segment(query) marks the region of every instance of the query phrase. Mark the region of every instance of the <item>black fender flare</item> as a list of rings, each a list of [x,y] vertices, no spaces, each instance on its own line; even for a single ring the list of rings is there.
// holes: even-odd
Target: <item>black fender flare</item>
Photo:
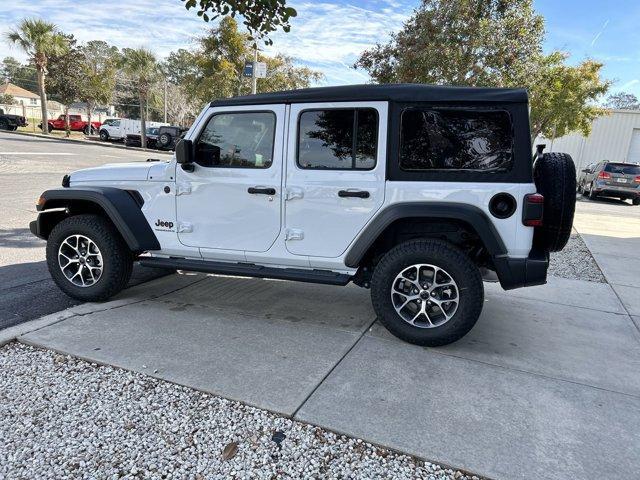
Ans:
[[[146,218],[142,212],[140,203],[129,191],[111,187],[90,187],[50,189],[44,192],[37,206],[39,213],[38,218],[31,228],[34,234],[46,239],[48,233],[43,216],[49,215],[47,211],[53,209],[68,208],[73,209],[73,204],[78,201],[93,203],[100,207],[118,230],[129,247],[134,252],[140,252],[152,250],[160,250],[160,245]]]
[[[475,206],[451,202],[407,202],[390,205],[379,212],[375,217],[362,231],[349,249],[344,261],[346,266],[350,268],[357,268],[360,262],[368,250],[389,225],[398,220],[405,218],[417,218],[421,217],[428,218],[460,220],[472,226],[484,244],[489,253],[494,257],[506,255],[507,250],[496,228],[485,212]]]

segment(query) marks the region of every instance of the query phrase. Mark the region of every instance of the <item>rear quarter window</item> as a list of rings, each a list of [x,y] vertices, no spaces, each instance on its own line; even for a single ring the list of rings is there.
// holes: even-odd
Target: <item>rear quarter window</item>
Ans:
[[[412,107],[404,110],[401,115],[400,166],[402,170],[416,171],[461,170],[492,172],[509,172],[513,166],[513,131],[510,113],[502,110],[482,110],[422,107]]]

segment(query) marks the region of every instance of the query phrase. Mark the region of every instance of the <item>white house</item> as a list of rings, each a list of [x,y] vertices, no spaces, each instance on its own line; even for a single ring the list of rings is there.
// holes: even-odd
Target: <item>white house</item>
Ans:
[[[554,139],[538,138],[535,144],[546,144],[545,152],[564,152],[570,154],[575,162],[577,171],[592,163],[607,160],[617,162],[640,163],[640,111],[632,110],[613,110],[610,115],[597,118],[593,123],[591,133],[587,138],[578,133],[574,133]]]
[[[39,95],[29,91],[23,88],[8,82],[0,85],[0,95],[5,94],[11,95],[19,105],[32,106],[41,106]]]

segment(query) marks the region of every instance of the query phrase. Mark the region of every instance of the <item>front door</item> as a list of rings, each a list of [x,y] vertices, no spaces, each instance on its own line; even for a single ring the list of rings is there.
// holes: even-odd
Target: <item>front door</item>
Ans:
[[[285,107],[281,105],[271,106],[213,108],[208,118],[203,121],[204,127],[194,136],[195,160],[193,171],[184,170],[179,164],[176,173],[178,235],[180,242],[185,245],[203,248],[203,256],[215,257],[215,250],[227,250],[261,252],[268,250],[278,236],[281,228],[281,196],[284,123]]]
[[[285,206],[287,236],[286,249],[292,254],[335,258],[343,254],[349,245],[383,204],[385,191],[386,128],[387,102],[360,102],[356,103],[296,104],[291,106],[289,122],[289,134],[286,185],[288,199]]]

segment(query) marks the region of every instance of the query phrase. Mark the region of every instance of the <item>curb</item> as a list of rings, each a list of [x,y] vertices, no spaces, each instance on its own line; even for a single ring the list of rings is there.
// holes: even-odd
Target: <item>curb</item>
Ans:
[[[45,135],[38,133],[11,131],[6,131],[6,133],[45,139],[50,139],[65,142],[80,144],[99,146],[104,147],[121,149],[154,153],[170,155],[173,155],[173,151],[167,151],[152,149],[144,149],[140,147],[130,147],[122,145],[118,145],[106,142],[101,142],[90,140],[77,139],[56,137],[56,136]]]

